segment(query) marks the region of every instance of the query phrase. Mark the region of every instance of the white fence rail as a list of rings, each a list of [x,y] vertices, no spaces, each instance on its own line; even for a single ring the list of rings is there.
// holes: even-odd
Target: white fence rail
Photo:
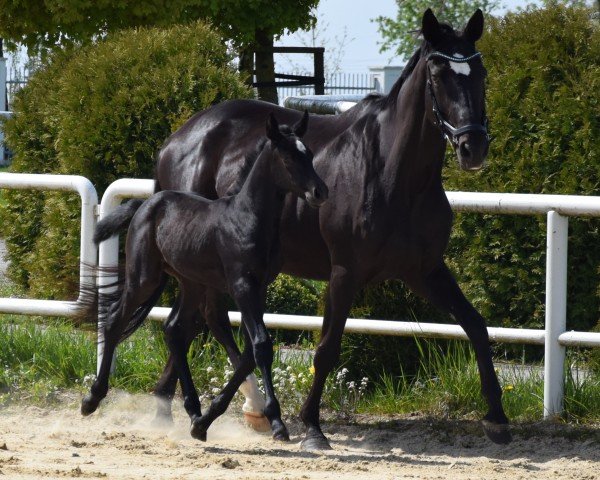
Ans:
[[[96,221],[95,213],[98,203],[98,198],[96,190],[90,181],[86,177],[67,175],[53,175],[10,173],[0,172],[0,188],[11,189],[57,191],[73,191],[78,193],[81,199],[80,264],[80,282],[90,275],[89,268],[95,266],[97,261],[97,248],[92,239]],[[29,315],[67,316],[73,316],[76,312],[81,296],[75,302],[50,300],[41,300],[13,298],[0,298],[0,313],[17,313]]]
[[[568,216],[600,216],[600,197],[459,192],[446,192],[453,210],[496,214],[547,215],[546,314],[544,330],[506,328],[488,328],[490,339],[495,342],[518,343],[545,345],[544,404],[544,417],[562,412],[563,404],[565,346],[600,347],[600,333],[566,331],[566,304]],[[91,242],[91,233],[95,224],[94,212],[97,201],[96,192],[88,181],[81,177],[0,173],[0,188],[68,189],[78,191],[82,197],[81,276],[85,275],[85,265],[96,265],[95,248]],[[348,319],[345,332],[436,338],[468,339],[460,326],[428,323],[356,319]],[[106,216],[123,200],[129,198],[144,198],[152,194],[154,185],[152,180],[121,179],[111,184],[104,194],[99,210],[100,218]],[[0,313],[72,316],[76,310],[77,302],[66,302],[20,299],[0,299]],[[313,330],[322,328],[322,317],[265,314],[265,323],[270,328]],[[100,244],[98,265],[105,266],[117,265],[118,259],[118,240],[113,239]],[[153,319],[165,319],[171,309],[156,306],[149,315]],[[229,312],[232,324],[240,325],[240,312]],[[106,284],[110,279],[101,277],[100,282]]]

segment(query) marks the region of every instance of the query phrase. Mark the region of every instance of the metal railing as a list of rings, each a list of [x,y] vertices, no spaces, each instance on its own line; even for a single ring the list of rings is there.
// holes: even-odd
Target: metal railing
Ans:
[[[90,269],[96,265],[98,250],[92,239],[96,221],[95,213],[98,203],[97,191],[87,178],[81,176],[9,173],[1,172],[0,177],[0,188],[28,190],[63,191],[73,191],[78,193],[81,199],[81,213],[80,220],[81,224],[80,241],[80,285],[90,278]],[[75,315],[81,302],[81,293],[76,302],[68,301],[4,298],[0,298],[0,313],[16,313],[30,315],[64,316],[69,317]]]
[[[600,333],[566,331],[566,307],[568,216],[600,217],[600,197],[459,192],[446,192],[453,210],[494,214],[547,215],[546,306],[545,330],[488,327],[490,340],[496,342],[545,345],[544,404],[544,416],[555,415],[563,410],[565,346],[600,347]],[[91,183],[83,177],[0,173],[0,188],[28,188],[78,191],[82,197],[81,277],[85,276],[86,265],[96,265],[95,248],[91,242],[97,198]],[[435,338],[468,339],[459,325],[360,319],[348,319],[345,332]],[[154,184],[152,180],[121,179],[111,184],[104,194],[99,210],[100,218],[106,216],[124,199],[149,197],[153,192]],[[22,299],[0,299],[0,313],[70,316],[76,313],[77,302],[68,302]],[[265,324],[270,328],[305,330],[321,329],[322,318],[292,315],[265,314]],[[118,240],[114,238],[100,244],[98,264],[102,266],[115,266],[118,262]],[[170,308],[155,307],[148,317],[163,321],[168,315]],[[240,325],[239,312],[229,312],[232,325]],[[106,284],[111,278],[99,278],[99,283]]]
[[[544,416],[550,416],[561,412],[563,407],[565,346],[600,347],[600,333],[566,332],[566,320],[568,216],[600,216],[600,197],[586,197],[578,196],[458,192],[446,192],[452,208],[456,211],[503,214],[533,215],[547,214],[546,309],[545,330],[505,328],[487,328],[491,341],[545,345],[544,404]],[[387,321],[366,319],[348,319],[344,332],[388,335],[468,339],[461,326],[428,323]],[[126,180],[122,179],[112,184],[102,198],[101,216],[110,213],[112,205],[116,205],[124,198],[149,196],[153,191],[153,183],[146,180]],[[264,319],[267,327],[300,330],[313,330],[322,328],[322,317],[311,317],[275,314],[266,314]],[[104,242],[99,246],[100,266],[116,266],[118,262],[118,242],[113,238],[112,243]],[[166,319],[170,309],[154,307],[149,317],[158,320]],[[232,324],[240,325],[240,312],[229,312]]]

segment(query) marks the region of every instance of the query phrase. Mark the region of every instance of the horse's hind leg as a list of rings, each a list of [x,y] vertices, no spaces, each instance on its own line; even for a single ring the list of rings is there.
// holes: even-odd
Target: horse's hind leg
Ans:
[[[170,353],[168,359],[160,378],[157,383],[154,389],[154,394],[157,400],[157,408],[155,422],[160,424],[167,422],[171,423],[173,421],[172,412],[172,401],[175,394],[178,378],[174,355]],[[187,352],[193,340],[202,332],[204,323],[199,311],[197,311],[187,324],[183,330],[185,339],[185,351]],[[180,301],[179,296],[172,309],[177,309]]]
[[[184,406],[193,423],[193,421],[201,416],[200,402],[193,381],[187,358],[187,347],[189,346],[186,340],[186,329],[188,328],[190,319],[196,314],[198,307],[198,301],[196,295],[199,288],[195,285],[179,278],[181,291],[179,299],[181,299],[172,310],[164,326],[165,336],[170,353],[173,357],[174,364],[180,381],[184,402]],[[194,436],[194,432],[192,429],[192,436],[204,441],[206,437],[198,436]]]
[[[128,323],[138,308],[153,298],[162,287],[162,277],[158,271],[155,275],[145,277],[145,281],[141,284],[131,285],[127,282],[119,299],[110,306],[104,328],[103,356],[96,380],[92,385],[89,394],[82,400],[81,413],[86,416],[94,412],[97,408],[100,402],[106,395],[108,391],[110,371],[114,352]]]
[[[92,385],[89,394],[82,400],[81,411],[82,415],[86,416],[92,414],[97,408],[100,402],[106,395],[108,391],[108,383],[114,352],[126,323],[126,319],[122,314],[122,307],[124,300],[123,295],[118,301],[111,305],[108,315],[108,319],[104,328],[103,355],[100,367],[96,379]]]
[[[494,443],[505,444],[511,442],[511,436],[508,424],[508,420],[503,409],[501,399],[502,392],[494,368],[487,329],[483,318],[467,300],[446,266],[443,262],[439,267],[432,272],[425,280],[423,294],[435,305],[453,315],[464,330],[471,342],[475,352],[480,376],[483,395],[488,405],[488,411],[482,422],[485,433]]]

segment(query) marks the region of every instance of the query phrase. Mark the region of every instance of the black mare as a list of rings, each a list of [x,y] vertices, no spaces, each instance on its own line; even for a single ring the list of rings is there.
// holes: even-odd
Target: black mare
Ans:
[[[133,217],[127,234],[125,274],[117,293],[100,295],[101,326],[104,330],[103,357],[98,376],[82,403],[81,411],[85,416],[94,412],[107,393],[111,361],[117,344],[135,331],[142,323],[162,292],[168,275],[176,277],[181,292],[165,326],[165,336],[182,388],[185,408],[192,421],[191,436],[205,441],[208,427],[225,410],[244,378],[258,366],[262,373],[267,399],[264,413],[270,423],[274,438],[288,440],[288,431],[281,419],[280,407],[274,393],[271,376],[273,345],[263,320],[267,285],[274,279],[280,268],[279,254],[279,226],[285,195],[289,192],[317,208],[328,198],[327,188],[315,172],[312,164],[313,156],[300,140],[307,128],[308,118],[308,112],[293,129],[285,126],[279,127],[273,115],[267,119],[267,139],[260,142],[257,152],[247,159],[249,172],[237,194],[213,200],[190,193],[166,190],[157,193],[143,203]],[[226,310],[224,315],[206,315],[208,328],[229,347],[235,350],[232,354],[235,370],[232,378],[203,415],[186,358],[189,345],[186,341],[186,331],[197,318],[196,314],[201,303],[223,311],[222,295],[228,293],[232,296],[242,314],[245,347],[241,356],[235,344]],[[111,216],[98,223],[95,239],[101,241],[117,233],[120,226]]]
[[[330,201],[318,211],[308,208],[305,202],[292,196],[287,197],[281,220],[282,271],[292,275],[329,281],[321,340],[315,353],[313,385],[300,413],[307,430],[303,446],[310,449],[331,448],[320,429],[319,406],[325,380],[339,358],[341,338],[354,295],[365,284],[390,279],[401,279],[414,291],[442,309],[452,314],[468,335],[476,354],[483,394],[489,408],[482,422],[485,433],[493,442],[506,443],[511,439],[507,418],[502,408],[501,391],[493,365],[485,321],[466,299],[447,268],[443,258],[452,225],[452,213],[442,185],[441,174],[447,139],[451,141],[462,170],[478,170],[482,165],[488,150],[485,107],[485,69],[475,46],[483,31],[483,15],[479,9],[460,33],[439,22],[430,10],[426,10],[422,20],[423,43],[409,61],[400,78],[387,96],[370,96],[340,116],[311,116],[310,126],[303,140],[315,155],[315,168],[330,190]],[[244,157],[260,134],[262,121],[272,112],[288,123],[296,121],[301,113],[256,101],[241,100],[221,103],[197,114],[169,138],[160,153],[156,171],[156,189],[189,190],[213,198],[223,196],[234,181]],[[172,395],[178,378],[169,361],[155,391],[166,398]]]

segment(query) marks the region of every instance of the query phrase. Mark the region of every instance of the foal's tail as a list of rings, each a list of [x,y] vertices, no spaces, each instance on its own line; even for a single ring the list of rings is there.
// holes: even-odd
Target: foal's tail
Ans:
[[[128,320],[118,340],[119,344],[133,334],[143,323],[152,309],[158,301],[167,283],[167,276],[163,274],[157,287],[154,291],[134,312]],[[118,308],[123,297],[123,287],[121,283],[119,291],[106,294],[102,293],[99,294],[98,309],[98,324],[101,328],[107,325],[110,321],[109,310],[114,303],[119,301],[119,305],[114,306]]]
[[[97,244],[108,239],[123,230],[127,228],[136,212],[142,204],[144,200],[136,199],[132,199],[118,207],[98,223],[94,232],[93,241]]]

